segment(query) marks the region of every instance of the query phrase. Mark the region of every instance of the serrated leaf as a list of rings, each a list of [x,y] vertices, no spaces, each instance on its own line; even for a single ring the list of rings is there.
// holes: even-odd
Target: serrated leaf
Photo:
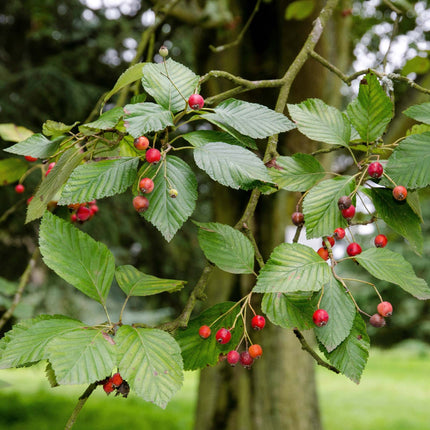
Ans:
[[[75,123],[71,125],[67,125],[61,122],[59,122],[51,120],[47,120],[44,124],[43,122],[42,131],[45,136],[49,136],[56,137],[63,135],[69,132],[78,122],[75,122]]]
[[[266,264],[262,269],[258,277],[257,283],[253,290],[254,292],[265,293],[294,293],[300,291],[319,291],[324,284],[330,281],[332,275],[329,267],[326,261],[321,258],[312,248],[304,245],[295,243],[291,244],[287,243],[283,243],[275,248]]]
[[[321,327],[315,327],[314,331],[319,342],[322,343],[328,352],[333,351],[349,334],[353,325],[356,312],[355,306],[342,284],[333,277],[324,287],[324,291],[319,308],[326,310],[329,315],[329,319],[326,325]]]
[[[313,320],[313,314],[316,309],[316,304],[319,297],[310,293],[306,293],[289,294],[277,293],[265,293],[262,302],[262,310],[273,324],[281,326],[281,327],[291,329],[296,327],[300,330],[306,330],[314,327]]]
[[[406,76],[411,73],[423,74],[428,72],[430,68],[430,61],[428,58],[419,56],[415,56],[407,61],[403,67],[401,71],[402,76]]]
[[[199,227],[198,238],[199,244],[207,259],[212,262],[221,269],[230,273],[240,274],[245,273],[254,273],[254,250],[251,243],[247,237],[237,230],[230,226],[218,223],[194,223]]]
[[[242,134],[255,138],[264,138],[272,135],[291,130],[295,128],[294,124],[284,115],[259,104],[233,99],[228,99],[219,104],[214,110],[216,112],[202,114],[202,117],[210,122],[215,121],[232,127]]]
[[[361,266],[369,272],[373,276],[379,279],[399,285],[404,290],[420,300],[425,300],[430,298],[430,289],[425,280],[416,276],[410,263],[404,259],[401,255],[385,248],[370,248],[355,257]]]
[[[360,84],[358,97],[348,105],[347,110],[348,115],[351,122],[363,140],[368,143],[376,140],[382,135],[393,116],[393,103],[387,95],[376,77],[373,73],[369,73]]]
[[[63,185],[67,180],[72,172],[81,162],[85,155],[85,154],[73,148],[63,154],[53,168],[49,175],[44,179],[30,203],[27,210],[26,223],[27,223],[40,217],[45,213],[48,203],[52,201]]]
[[[423,247],[423,239],[421,231],[420,218],[409,205],[408,201],[399,202],[393,198],[391,189],[379,188],[374,188],[370,189],[364,188],[361,190],[366,194],[370,196],[379,217],[390,227],[399,234],[408,240],[412,248],[418,253],[422,253]]]
[[[333,365],[354,382],[358,384],[360,381],[362,373],[366,365],[369,353],[370,344],[370,340],[367,334],[365,323],[360,315],[356,313],[351,331],[347,338],[334,350],[331,352],[327,352],[322,346],[322,349],[325,355]]]
[[[71,174],[62,191],[59,205],[86,202],[125,192],[133,183],[136,178],[139,159],[135,157],[125,157],[117,159],[92,162],[88,162],[77,167]]]
[[[95,129],[107,130],[115,127],[124,114],[124,111],[122,107],[116,107],[111,109],[104,113],[96,120],[89,123],[83,125],[83,127]]]
[[[333,234],[334,230],[339,227],[347,227],[347,220],[342,216],[337,204],[338,200],[341,196],[348,195],[354,190],[355,186],[354,177],[343,176],[331,179],[325,180],[314,186],[305,197],[303,203],[303,211],[305,219],[306,232],[307,238],[320,237]]]
[[[70,331],[61,333],[55,336],[49,343],[46,348],[49,360],[54,370],[56,378],[59,384],[87,384],[102,380],[109,376],[116,364],[116,350],[112,344],[104,338],[102,330],[89,327],[81,327]]]
[[[116,268],[115,275],[118,284],[127,296],[145,296],[157,294],[163,292],[174,292],[183,288],[185,284],[185,281],[159,278],[154,276],[143,273],[131,265],[124,265]]]
[[[407,197],[407,202],[413,211],[418,217],[421,223],[424,223],[424,220],[422,216],[421,204],[420,202],[419,193],[416,191],[409,191]]]
[[[42,159],[49,157],[57,152],[58,149],[62,140],[63,139],[57,139],[51,140],[47,139],[43,134],[37,133],[18,143],[8,148],[3,149],[7,152],[27,156],[37,157]]]
[[[115,337],[119,354],[119,361],[118,368],[123,378],[127,380],[131,388],[142,398],[164,408],[172,397],[182,386],[183,376],[183,365],[180,347],[171,335],[163,331],[154,329],[135,328],[125,325],[120,327]]]
[[[430,132],[430,125],[424,124],[416,124],[406,131],[406,136],[412,135],[415,134],[420,134],[426,132]]]
[[[23,160],[16,158],[9,158],[0,160],[0,185],[7,185],[16,181],[19,180],[22,175],[26,172],[28,168],[28,164]]]
[[[299,131],[310,139],[320,142],[337,145],[347,146],[350,140],[351,132],[351,125],[346,115],[333,107],[329,106],[319,99],[308,99],[299,104],[288,104],[289,114],[296,124]]]
[[[237,319],[235,327],[231,332],[232,336],[230,341],[226,344],[219,344],[215,338],[216,333],[221,327],[228,328],[232,327],[234,321],[240,309],[237,305],[234,309],[235,302],[222,302],[204,311],[197,317],[191,320],[185,330],[177,330],[175,337],[181,348],[184,365],[184,370],[192,370],[201,369],[209,365],[212,366],[218,363],[220,354],[225,354],[236,347],[240,340],[243,334],[243,323],[241,318]],[[199,329],[202,325],[207,325],[211,327],[211,334],[209,338],[203,339],[198,335]]]
[[[192,145],[196,147],[201,147],[207,143],[216,142],[223,142],[232,145],[238,145],[251,147],[248,145],[244,145],[243,142],[239,141],[233,136],[227,132],[223,132],[212,130],[197,130],[185,134],[181,136],[185,140]],[[247,137],[249,140],[255,144],[253,140]]]
[[[291,157],[285,156],[281,156],[276,159],[277,167],[270,168],[269,171],[270,176],[275,183],[281,188],[289,191],[304,192],[324,178],[325,174],[324,169],[315,157],[305,154],[297,153]]]
[[[156,101],[160,105],[174,113],[184,110],[187,105],[187,101],[191,94],[193,94],[198,85],[199,77],[185,66],[169,58],[166,62],[157,64],[151,63],[146,64],[143,69],[142,84],[146,92],[152,96]],[[168,74],[169,78],[166,76]]]
[[[136,138],[146,134],[147,133],[162,130],[168,126],[174,125],[171,111],[165,109],[156,103],[144,103],[129,104],[124,107],[125,116],[124,114],[124,124],[129,134]]]
[[[430,102],[426,102],[418,105],[415,105],[411,106],[403,112],[403,114],[417,121],[430,125]]]
[[[298,0],[289,4],[286,9],[285,14],[285,20],[304,20],[312,14],[315,4],[313,0]]]
[[[24,127],[16,125],[12,123],[4,123],[0,125],[0,138],[5,141],[16,142],[20,142],[30,137],[33,133],[32,131]]]
[[[91,298],[104,305],[114,276],[115,264],[113,255],[105,245],[92,239],[89,235],[74,227],[71,223],[46,212],[41,221],[39,243],[41,253],[45,264],[73,286]]]
[[[146,175],[153,178],[154,184],[154,190],[147,197],[149,201],[149,208],[143,215],[145,219],[153,224],[161,233],[167,241],[171,240],[178,230],[194,211],[195,205],[197,198],[197,181],[194,174],[189,166],[182,160],[174,156],[166,156],[166,162],[165,172],[167,180],[163,177],[164,166],[154,179],[154,176],[159,166],[152,166],[146,171]],[[169,196],[169,188],[177,189],[178,193],[176,199]],[[142,169],[146,169],[147,165],[145,164]]]
[[[193,152],[195,161],[198,167],[205,171],[214,180],[226,186],[236,189],[243,188],[247,189],[253,186],[256,181],[271,182],[267,169],[261,160],[252,152],[244,148],[222,142],[212,142],[197,148]]]
[[[240,145],[248,148],[257,150],[258,148],[254,140],[250,137],[240,133],[240,132],[235,129],[227,124],[224,124],[220,122],[213,119],[211,119],[211,123],[216,126],[230,135],[239,142]],[[225,140],[220,140],[223,141]]]
[[[395,182],[404,186],[408,189],[424,188],[430,184],[430,132],[425,132],[421,134],[414,134],[407,137],[397,146],[389,158],[385,170],[386,174]]]

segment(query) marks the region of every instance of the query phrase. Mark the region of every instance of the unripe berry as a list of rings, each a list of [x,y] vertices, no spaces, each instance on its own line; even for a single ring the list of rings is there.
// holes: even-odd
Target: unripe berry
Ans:
[[[294,212],[291,217],[293,224],[297,226],[302,226],[304,223],[304,214],[301,212]]]
[[[377,307],[377,310],[379,314],[383,317],[388,317],[392,315],[393,309],[393,308],[390,302],[384,301],[380,303],[379,303]]]
[[[206,339],[210,336],[211,332],[210,326],[204,325],[199,328],[199,336],[204,339]]]
[[[30,156],[26,156],[24,157],[27,161],[32,162],[38,161],[37,160],[37,158]]]
[[[139,183],[139,188],[141,192],[146,193],[150,193],[153,191],[154,187],[154,183],[151,178],[146,177],[142,179],[141,179]]]
[[[175,189],[170,189],[169,192],[169,196],[172,198],[176,198],[178,195],[178,191]]]
[[[386,322],[383,316],[381,316],[378,312],[370,317],[369,322],[371,325],[378,328],[383,327],[386,325]]]
[[[146,160],[148,163],[152,163],[155,164],[160,160],[161,156],[161,154],[159,150],[155,148],[151,148],[149,149],[148,149],[145,156],[146,156]]]
[[[351,198],[347,196],[341,196],[338,201],[338,206],[340,211],[341,210],[347,209],[351,206],[352,202]]]
[[[329,259],[329,255],[328,250],[324,247],[320,247],[317,252],[321,258],[325,259],[323,260],[327,260]]]
[[[344,238],[345,236],[345,230],[342,228],[336,228],[334,232],[334,236],[336,240],[340,240]]]
[[[373,163],[369,164],[367,171],[369,175],[370,176],[375,179],[379,178],[382,176],[383,172],[383,166],[378,162],[371,162]]]
[[[91,210],[88,208],[84,206],[82,206],[77,210],[76,215],[78,220],[83,222],[84,221],[88,220],[92,214]]]
[[[259,344],[254,344],[249,347],[248,351],[250,355],[253,359],[257,359],[257,358],[261,357],[262,353],[263,353],[262,348]]]
[[[149,206],[149,202],[147,198],[143,196],[137,195],[139,196],[134,197],[133,201],[133,205],[136,211],[140,213],[141,213],[147,210]]]
[[[168,56],[169,52],[167,47],[163,45],[162,45],[159,50],[159,55],[164,58]]]
[[[217,342],[221,344],[225,344],[229,342],[231,338],[231,332],[228,330],[224,328],[222,328],[218,330],[215,337],[216,337]]]
[[[113,385],[118,386],[123,382],[123,378],[121,377],[120,373],[116,373],[110,378],[113,384]]]
[[[112,382],[110,378],[109,381],[104,384],[103,385],[103,390],[107,393],[105,394],[109,394],[114,391],[114,387]]]
[[[228,352],[227,357],[227,361],[231,366],[235,366],[239,361],[240,357],[240,355],[236,350],[232,350]]]
[[[399,201],[402,201],[406,199],[407,195],[407,189],[403,186],[399,185],[394,188],[392,193],[394,198]]]
[[[198,94],[192,94],[189,98],[188,103],[191,109],[196,110],[202,109],[204,105],[204,100],[202,96]]]
[[[322,309],[318,309],[314,312],[313,317],[313,323],[319,327],[326,325],[329,319],[329,316],[326,310]]]
[[[345,219],[350,220],[354,217],[355,213],[355,206],[351,205],[350,207],[341,211],[342,215]]]
[[[346,251],[347,251],[347,254],[352,257],[353,256],[360,254],[362,251],[362,250],[361,246],[357,243],[353,242],[354,243],[349,244]]]
[[[379,248],[380,247],[385,247],[387,244],[387,238],[385,235],[381,234],[380,234],[375,237],[374,242],[375,246]]]
[[[240,355],[240,361],[241,365],[245,368],[249,368],[252,366],[254,359],[253,359],[248,351],[243,351]]]
[[[332,248],[335,244],[335,239],[332,237],[327,237],[327,239],[331,246]],[[325,242],[326,241],[322,240],[322,246],[325,247],[326,247]]]
[[[21,184],[17,184],[15,187],[15,192],[19,194],[23,193],[25,191],[25,187]]]
[[[260,330],[264,328],[265,326],[266,321],[264,316],[259,315],[255,315],[252,319],[251,321],[251,325],[254,330]]]
[[[149,145],[149,141],[145,136],[141,136],[137,138],[136,138],[133,143],[136,149],[142,151],[147,149]]]

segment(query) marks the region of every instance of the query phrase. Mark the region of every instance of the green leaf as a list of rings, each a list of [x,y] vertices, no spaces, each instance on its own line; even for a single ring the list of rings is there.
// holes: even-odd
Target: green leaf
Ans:
[[[185,66],[169,58],[166,62],[157,64],[151,63],[146,64],[143,69],[142,84],[146,92],[152,96],[158,104],[174,113],[184,110],[187,105],[187,101],[191,94],[193,94],[198,85],[199,77]],[[169,78],[166,76],[168,74]]]
[[[7,152],[27,156],[37,157],[42,159],[49,157],[57,152],[58,149],[62,140],[63,139],[57,139],[51,140],[47,139],[43,134],[37,133],[18,143],[8,148],[3,149]]]
[[[40,217],[45,213],[47,206],[55,197],[72,172],[81,162],[86,155],[73,147],[63,154],[62,155],[49,174],[43,181],[39,187],[34,197],[31,201],[28,207],[26,219],[26,223],[27,223]]]
[[[420,223],[424,223],[424,218],[423,220],[419,195],[418,191],[409,191],[407,197],[407,202],[413,211],[418,217],[420,221]]]
[[[354,382],[358,384],[360,381],[362,373],[366,365],[369,353],[370,344],[370,340],[367,334],[365,323],[360,315],[357,312],[356,314],[351,331],[347,338],[334,350],[331,352],[327,352],[323,347],[321,348],[326,356],[333,365]]]
[[[421,134],[414,134],[407,137],[397,146],[389,158],[385,170],[386,174],[395,182],[404,186],[408,189],[424,188],[430,184],[430,132],[426,132]]]
[[[430,125],[424,124],[416,124],[406,131],[406,136],[412,135],[415,134],[420,134],[426,132],[430,132]]]
[[[172,115],[170,111],[165,109],[157,104],[144,102],[146,103],[129,104],[124,107],[124,124],[129,134],[130,134],[135,138],[139,137],[149,132],[162,130],[168,126],[174,126]]]
[[[244,135],[240,133],[235,129],[227,124],[224,124],[220,122],[213,119],[210,122],[214,125],[215,125],[233,137],[237,142],[233,144],[237,144],[238,141],[241,146],[257,150],[258,148],[255,142],[251,137]],[[222,138],[221,141],[225,141]]]
[[[0,185],[7,185],[16,181],[19,180],[22,175],[26,172],[28,168],[28,164],[24,160],[16,158],[9,158],[0,160]]]
[[[421,300],[425,300],[430,298],[430,289],[425,280],[416,276],[410,263],[404,259],[401,255],[385,248],[370,248],[355,257],[359,264],[373,276],[382,280],[399,285],[402,289]]]
[[[86,295],[104,305],[113,279],[115,268],[114,257],[105,245],[94,240],[90,236],[74,227],[71,223],[46,212],[41,222],[39,243],[41,254],[46,265],[64,279]]]
[[[207,143],[216,142],[223,142],[232,145],[237,145],[251,147],[250,144],[244,145],[242,141],[237,140],[234,136],[229,133],[212,130],[197,130],[185,134],[180,136],[192,145],[196,147],[201,147]],[[255,142],[251,138],[246,137],[248,144],[250,140],[254,146],[251,146],[256,148]]]
[[[138,80],[143,76],[143,67],[146,63],[139,63],[132,66],[122,73],[115,84],[111,91],[106,94],[103,101],[103,105],[116,93],[125,87]]]
[[[33,133],[32,131],[24,127],[16,125],[12,123],[4,123],[0,125],[0,138],[6,141],[15,142],[19,142],[24,140],[31,136]]]
[[[338,200],[341,196],[348,195],[354,190],[355,186],[354,177],[343,176],[331,179],[325,180],[314,186],[305,197],[303,203],[303,211],[305,219],[306,231],[307,238],[320,237],[333,234],[334,230],[339,227],[347,227],[347,220],[342,216],[337,204]]]
[[[55,373],[50,362],[48,362],[45,369],[45,374],[52,389],[58,386],[59,386]]]
[[[172,397],[182,386],[183,376],[183,366],[180,348],[176,341],[166,332],[154,329],[135,328],[125,325],[120,327],[115,337],[120,356],[118,367],[123,378],[129,383],[131,388],[142,398],[164,408]]]
[[[316,303],[319,296],[315,296],[311,293],[306,293],[289,294],[277,293],[265,293],[262,302],[262,311],[265,313],[272,323],[280,326],[284,328],[291,329],[296,327],[300,330],[306,330],[314,327],[313,318],[313,314],[316,309]]]
[[[402,113],[405,114],[405,115],[419,122],[422,122],[426,124],[430,125],[430,102],[426,102],[418,105],[415,105],[411,106]]]
[[[312,13],[314,9],[315,5],[314,0],[298,0],[289,4],[286,9],[285,14],[285,20],[303,20],[309,17]]]
[[[198,238],[199,244],[207,259],[211,261],[221,269],[228,272],[237,274],[254,272],[254,250],[250,241],[246,236],[237,230],[230,226],[218,223],[202,223],[194,222],[199,227]]]
[[[370,196],[378,216],[390,227],[399,234],[408,240],[412,248],[418,253],[422,253],[423,247],[423,239],[421,231],[420,218],[409,205],[408,201],[399,202],[393,198],[391,189],[379,188],[371,188],[373,189],[362,188],[363,192]]]
[[[269,173],[273,181],[281,188],[289,191],[302,192],[307,190],[324,178],[325,174],[324,168],[321,165],[312,155],[297,153],[291,157],[285,156],[281,156],[276,159],[277,167],[269,168]]]
[[[59,384],[87,384],[102,380],[109,376],[116,364],[116,350],[113,344],[106,339],[107,334],[99,329],[94,329],[90,327],[80,327],[80,328],[56,335],[49,343],[46,348],[49,360],[54,370],[56,378]]]
[[[291,244],[283,243],[275,248],[266,264],[262,269],[258,277],[257,283],[253,290],[254,292],[265,293],[284,293],[302,291],[319,291],[323,284],[327,283],[331,278],[331,272],[327,262],[320,257],[313,249],[307,246],[295,243]]]
[[[178,291],[183,288],[186,282],[181,280],[163,279],[143,273],[131,265],[124,265],[116,268],[115,275],[118,284],[127,296],[145,296],[157,294],[163,292],[173,292]]]
[[[374,74],[370,73],[361,81],[359,91],[358,97],[348,105],[347,112],[351,122],[363,140],[368,143],[377,140],[384,132],[393,115],[393,103],[387,95]]]
[[[327,105],[321,99],[308,99],[299,104],[288,104],[289,113],[296,124],[299,131],[310,139],[320,142],[337,145],[347,146],[350,140],[351,132],[351,125],[346,115],[335,108]]]
[[[210,122],[221,123],[232,127],[244,135],[254,138],[264,138],[279,133],[291,130],[296,126],[283,114],[270,109],[262,105],[234,99],[228,99],[219,104],[214,110],[216,112],[202,114],[202,116]]]
[[[248,189],[254,185],[256,181],[271,182],[266,168],[262,161],[253,153],[245,148],[221,142],[212,142],[199,147],[194,150],[194,157],[196,164],[210,176],[214,180],[226,186],[236,189],[242,188]]]
[[[104,160],[96,162],[88,162],[77,167],[71,174],[61,193],[61,197],[59,201],[59,205],[74,203],[86,202],[117,194],[123,193],[132,185],[136,178],[139,159],[135,157],[124,157],[118,159],[108,160]]]
[[[61,122],[59,122],[51,120],[47,120],[43,125],[42,127],[42,131],[45,136],[59,137],[69,132],[78,122],[75,122],[75,123],[71,125],[67,125]]]
[[[329,319],[326,325],[322,327],[317,327],[314,329],[318,341],[322,343],[328,352],[333,351],[349,334],[353,325],[356,312],[355,306],[342,284],[333,277],[332,277],[329,283],[324,286],[324,291],[319,308],[326,310],[329,315]]]
[[[152,165],[146,173],[148,177],[152,177],[154,184],[154,188],[153,192],[147,195],[149,202],[149,208],[143,215],[145,219],[153,224],[161,233],[167,241],[171,240],[178,230],[194,211],[195,205],[197,198],[197,181],[194,174],[189,166],[182,160],[174,156],[166,156],[166,162],[165,172],[167,181],[161,172],[154,178],[155,173],[159,167]],[[176,199],[169,196],[169,188],[177,189],[178,193]],[[146,169],[147,165],[145,164],[142,169]]]
[[[191,320],[185,330],[177,330],[175,337],[181,347],[185,370],[192,370],[201,369],[209,365],[212,366],[218,363],[220,354],[226,354],[237,346],[243,334],[243,323],[241,318],[237,319],[235,327],[231,332],[232,336],[230,341],[226,344],[220,344],[216,341],[215,336],[216,332],[221,328],[230,328],[241,308],[237,306],[233,308],[235,302],[222,302],[204,311],[197,317]],[[198,335],[199,329],[202,325],[207,325],[211,327],[211,335],[208,339],[203,339]]]
[[[124,111],[122,107],[116,107],[105,112],[96,120],[92,122],[83,125],[83,127],[95,129],[99,129],[104,130],[111,129],[115,127],[124,114]]]
[[[428,72],[430,69],[430,61],[428,58],[424,57],[417,56],[408,60],[403,67],[401,71],[402,76],[406,76],[411,73],[423,74]]]

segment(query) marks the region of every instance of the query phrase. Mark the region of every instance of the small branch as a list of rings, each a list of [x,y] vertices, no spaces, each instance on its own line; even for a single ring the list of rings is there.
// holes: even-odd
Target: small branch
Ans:
[[[389,0],[382,0],[389,8],[397,14],[399,15],[403,15],[403,12],[398,8]]]
[[[91,383],[87,388],[84,393],[80,396],[76,405],[69,419],[66,424],[65,429],[66,430],[67,430],[71,429],[76,421],[78,415],[82,409],[89,397],[99,384],[95,383]]]
[[[349,79],[347,75],[346,75],[339,69],[317,53],[313,50],[309,51],[309,56],[313,58],[317,61],[322,65],[339,77],[339,78],[350,86],[351,85],[351,81]]]
[[[258,189],[254,188],[251,193],[248,203],[240,220],[236,223],[237,224],[233,227],[240,230],[243,226],[244,224],[248,224],[254,213],[261,193]]]
[[[251,230],[246,223],[244,223],[241,229],[248,238],[250,240],[255,252],[255,257],[261,269],[262,268],[263,268],[265,264],[264,260],[259,249],[252,231]]]

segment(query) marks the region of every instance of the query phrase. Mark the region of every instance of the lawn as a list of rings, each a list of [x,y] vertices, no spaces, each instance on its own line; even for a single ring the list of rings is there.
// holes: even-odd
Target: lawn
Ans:
[[[320,396],[322,417],[326,430],[422,430],[430,428],[430,409],[428,405],[430,397],[430,349],[397,349],[388,351],[372,350],[367,369],[359,386],[344,378],[322,369],[317,370],[318,389]],[[30,368],[0,371],[0,382],[2,386],[0,393],[0,429],[17,430],[45,430],[62,429],[78,397],[86,387],[58,387],[52,390],[43,376],[43,367],[35,366]],[[174,398],[164,411],[131,395],[128,399],[108,397],[99,388],[88,401],[80,415],[73,429],[80,430],[111,430],[122,428],[145,430],[154,428],[174,430],[191,430],[192,426],[198,378],[197,373],[186,373],[184,387]]]

